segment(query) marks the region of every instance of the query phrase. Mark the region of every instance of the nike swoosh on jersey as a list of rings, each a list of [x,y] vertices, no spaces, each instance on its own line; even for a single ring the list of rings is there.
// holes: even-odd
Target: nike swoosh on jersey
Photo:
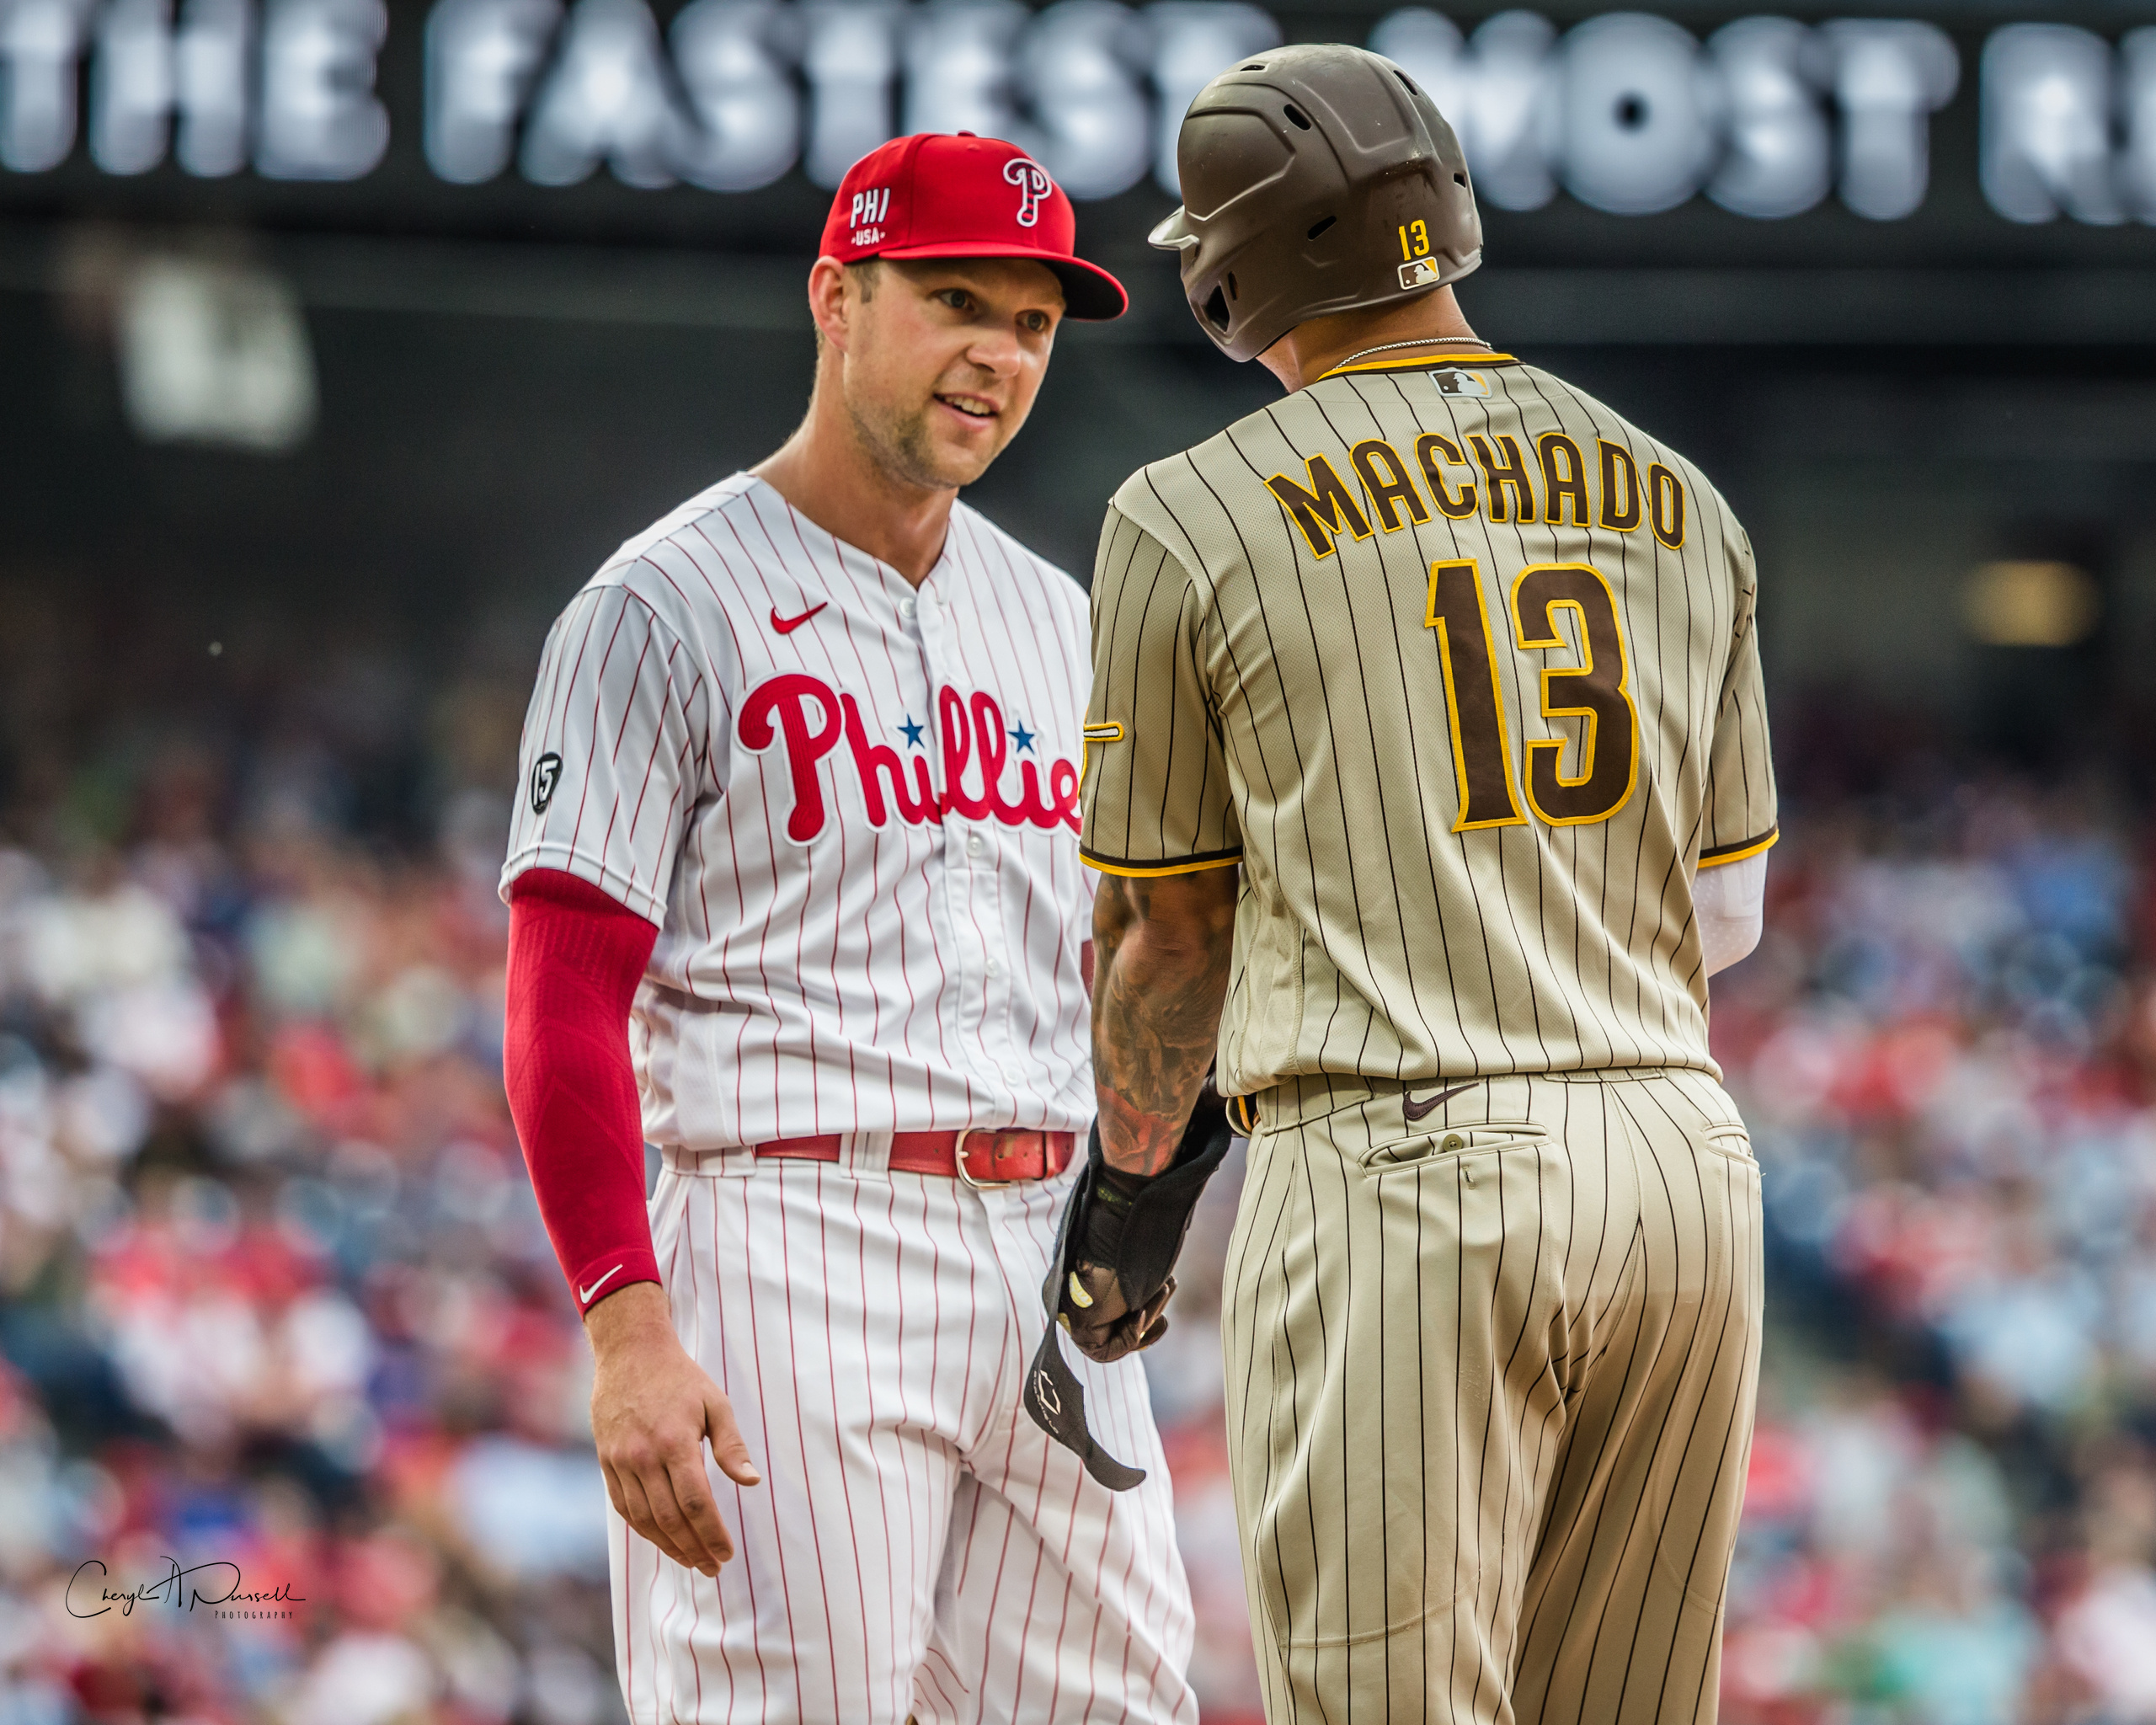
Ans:
[[[618,1274],[622,1266],[617,1264],[587,1287],[579,1287],[579,1295],[580,1303],[588,1305],[595,1292],[615,1275]]]
[[[1472,1082],[1454,1087],[1433,1095],[1418,1102],[1411,1096],[1403,1097],[1403,1113],[1409,1121],[1419,1121],[1445,1102],[1476,1087]]]
[[[771,607],[771,622],[775,631],[782,636],[790,633],[807,622],[826,607],[829,601],[822,601],[792,618],[782,618],[776,606]]]

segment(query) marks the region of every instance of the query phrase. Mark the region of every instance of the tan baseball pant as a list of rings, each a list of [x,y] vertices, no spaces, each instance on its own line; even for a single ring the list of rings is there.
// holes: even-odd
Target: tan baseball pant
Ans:
[[[1720,1085],[1696,1071],[1634,1071],[1484,1080],[1410,1119],[1450,1085],[1401,1087],[1360,1079],[1300,1081],[1263,1097],[1223,1290],[1229,1444],[1252,1621],[1270,1725],[1422,1721],[1480,1725],[1711,1725],[1716,1712],[1723,1600],[1753,1428],[1762,1300],[1759,1172],[1737,1113]]]

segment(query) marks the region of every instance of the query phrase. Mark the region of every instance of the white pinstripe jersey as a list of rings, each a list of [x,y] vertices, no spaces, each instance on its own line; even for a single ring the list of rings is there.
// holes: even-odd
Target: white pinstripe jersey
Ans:
[[[1014,1126],[1081,1130],[1091,1118],[1086,993],[1081,969],[1093,894],[1076,849],[1080,726],[1089,673],[1087,602],[1077,585],[960,503],[939,561],[916,593],[897,572],[812,524],[760,480],[737,473],[627,543],[565,609],[548,638],[525,729],[520,793],[502,885],[535,866],[564,870],[598,886],[661,928],[630,1025],[648,1139],[700,1150],[825,1133]]]

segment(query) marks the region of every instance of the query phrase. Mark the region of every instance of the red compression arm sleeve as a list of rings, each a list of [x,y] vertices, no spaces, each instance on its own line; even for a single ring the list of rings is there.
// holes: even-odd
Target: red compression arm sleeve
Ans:
[[[659,1280],[647,1214],[640,1110],[627,1034],[631,1004],[655,943],[657,928],[597,888],[561,870],[532,869],[512,883],[504,1058],[505,1086],[541,1212],[579,1311],[627,1284]]]

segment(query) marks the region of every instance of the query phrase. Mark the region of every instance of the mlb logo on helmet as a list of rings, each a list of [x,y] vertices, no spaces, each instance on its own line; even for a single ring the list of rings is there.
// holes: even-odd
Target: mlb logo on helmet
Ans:
[[[821,254],[850,264],[873,256],[897,259],[1007,258],[1037,261],[1054,274],[1063,287],[1067,316],[1091,319],[1113,318],[1127,308],[1127,296],[1112,275],[1075,254],[1075,217],[1069,198],[1045,169],[1011,143],[962,132],[955,135],[918,134],[894,140],[864,157],[847,173],[834,200],[822,238]]]

